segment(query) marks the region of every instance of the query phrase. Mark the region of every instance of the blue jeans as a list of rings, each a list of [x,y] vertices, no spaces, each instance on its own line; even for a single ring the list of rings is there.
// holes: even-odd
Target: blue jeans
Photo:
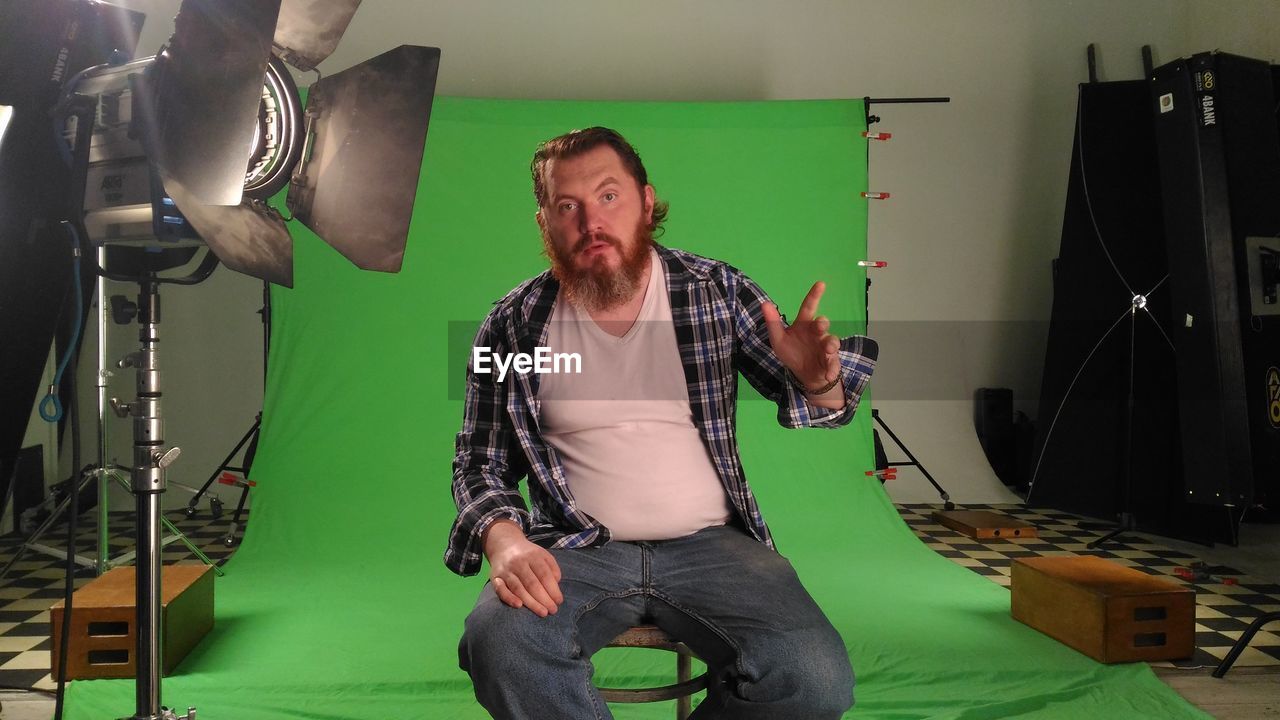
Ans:
[[[551,550],[562,571],[560,587],[565,599],[556,614],[540,618],[526,608],[511,608],[499,600],[487,583],[466,622],[459,650],[461,667],[471,675],[478,701],[498,720],[581,720],[613,717],[592,682],[592,655],[629,626],[653,623],[689,646],[710,668],[711,686],[690,720],[837,719],[853,704],[853,674],[842,638],[801,585],[789,561],[735,527],[713,527],[674,541],[613,542],[598,548]]]

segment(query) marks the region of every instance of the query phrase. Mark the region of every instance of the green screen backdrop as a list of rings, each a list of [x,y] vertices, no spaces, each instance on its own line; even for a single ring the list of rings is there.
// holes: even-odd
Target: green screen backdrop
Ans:
[[[396,275],[361,272],[297,224],[295,290],[275,288],[270,368],[250,527],[216,589],[216,627],[162,686],[166,706],[197,706],[201,720],[483,718],[455,652],[463,620],[483,584],[483,576],[463,579],[449,573],[440,561],[454,512],[450,489],[453,442],[461,420],[461,372],[473,328],[508,289],[544,269],[527,164],[537,143],[573,128],[600,124],[617,128],[638,147],[660,196],[672,204],[664,244],[728,261],[747,272],[791,315],[814,280],[828,281],[822,311],[844,328],[862,327],[866,234],[864,109],[860,101],[685,104],[542,102],[437,98],[403,272]],[[906,528],[878,482],[863,475],[872,465],[869,396],[851,426],[835,431],[787,431],[776,426],[776,409],[747,389],[739,406],[741,448],[748,475],[784,553],[844,636],[857,674],[856,718],[1204,718],[1139,664],[1105,667],[1010,619],[1008,591],[933,553]],[[597,656],[598,679],[608,685],[666,684],[675,673],[672,655],[650,650],[606,650]],[[134,714],[132,681],[72,682],[67,717],[100,720]],[[671,718],[669,703],[612,706],[617,718]]]

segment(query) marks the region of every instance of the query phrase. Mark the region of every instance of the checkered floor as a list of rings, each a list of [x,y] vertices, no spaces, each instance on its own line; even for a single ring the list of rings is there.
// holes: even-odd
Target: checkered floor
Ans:
[[[1196,558],[1183,552],[1166,549],[1135,534],[1125,534],[1098,550],[1088,550],[1085,544],[1099,536],[1099,530],[1081,527],[1081,519],[1065,513],[1029,509],[1014,505],[969,505],[962,509],[998,511],[1037,526],[1039,538],[978,541],[933,522],[930,514],[941,505],[909,504],[897,506],[902,517],[928,547],[998,584],[1008,586],[1012,558],[1039,555],[1090,554],[1192,586],[1197,593],[1197,650],[1191,659],[1166,664],[1188,668],[1216,666],[1250,622],[1261,613],[1280,610],[1280,586],[1271,579],[1251,578],[1226,567],[1208,568],[1213,579],[1190,583],[1174,573],[1177,568],[1190,566]],[[63,597],[63,561],[29,550],[0,584],[0,688],[51,689],[49,607]],[[181,510],[166,515],[202,551],[220,565],[235,550],[222,542],[229,529],[230,511],[215,520],[204,507],[196,517],[189,520]],[[1280,666],[1280,629],[1261,630],[1234,666]],[[133,548],[132,512],[113,513],[109,522],[111,558]],[[96,546],[93,513],[86,513],[83,522],[89,525],[77,532],[80,555],[94,557]],[[176,541],[165,546],[164,563],[198,561],[185,545]],[[12,536],[0,538],[0,568],[12,558],[22,541]],[[66,546],[65,526],[45,534],[43,545]],[[83,569],[77,574],[77,587],[94,578],[93,570]],[[1233,577],[1239,584],[1227,585],[1219,580]]]
[[[28,549],[0,583],[0,689],[11,688],[49,690],[56,688],[51,676],[50,607],[64,597],[65,561]],[[211,560],[220,565],[236,549],[223,543],[229,530],[232,513],[229,508],[220,519],[212,519],[207,507],[202,507],[196,517],[188,519],[182,510],[167,512],[166,517]],[[134,548],[133,512],[112,512],[109,523],[109,555],[113,561]],[[78,555],[92,560],[97,554],[96,513],[90,511],[82,516],[77,531]],[[164,546],[163,564],[200,562],[183,542],[172,542]],[[11,535],[0,538],[0,569],[8,564],[22,545],[22,539]],[[39,541],[41,545],[64,548],[68,539],[64,522],[45,534]],[[79,588],[97,575],[91,568],[82,568],[77,571],[76,584]],[[246,510],[241,523],[247,522],[249,514]]]
[[[1250,623],[1262,613],[1280,611],[1280,585],[1272,578],[1249,577],[1232,568],[1221,566],[1207,568],[1208,578],[1197,583],[1176,575],[1176,569],[1190,567],[1197,559],[1185,553],[1164,548],[1134,533],[1124,534],[1093,551],[1085,546],[1106,531],[1081,526],[1082,520],[1074,515],[1050,510],[1035,510],[1016,505],[969,505],[958,509],[995,511],[1036,526],[1039,537],[978,541],[935,522],[930,515],[942,505],[924,504],[899,504],[899,513],[922,541],[941,555],[1001,585],[1009,586],[1012,558],[1042,555],[1093,555],[1192,587],[1196,593],[1196,651],[1191,659],[1155,664],[1187,668],[1216,667]],[[1255,666],[1280,666],[1280,628],[1272,624],[1259,631],[1232,667]],[[1238,584],[1223,583],[1228,577]]]

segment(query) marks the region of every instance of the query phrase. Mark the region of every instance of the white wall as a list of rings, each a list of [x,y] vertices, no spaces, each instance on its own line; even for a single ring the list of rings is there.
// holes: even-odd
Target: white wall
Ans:
[[[1268,59],[1280,58],[1280,4],[1271,0],[894,0],[726,0],[622,2],[491,0],[444,3],[368,0],[357,14],[337,52],[320,67],[328,75],[404,42],[439,46],[443,54],[437,93],[462,96],[673,100],[734,100],[948,95],[950,105],[878,106],[879,129],[894,133],[893,141],[872,149],[871,185],[894,196],[872,207],[869,254],[891,265],[873,276],[872,330],[889,322],[940,321],[955,323],[965,341],[926,336],[909,344],[883,347],[882,366],[944,372],[923,399],[882,398],[876,404],[959,502],[981,502],[996,496],[989,470],[973,461],[973,432],[965,421],[975,387],[1012,386],[1018,407],[1035,415],[1050,298],[1049,262],[1057,253],[1068,171],[1077,82],[1086,81],[1085,45],[1097,42],[1102,80],[1140,78],[1140,46],[1153,45],[1156,64],[1212,48]],[[185,449],[173,479],[200,483],[240,436],[260,404],[258,283],[223,270],[201,287],[166,291],[166,318],[162,330],[170,437]],[[170,33],[177,0],[116,0],[149,13],[141,50],[151,54]],[[920,493],[908,476],[894,493],[910,500]],[[127,428],[116,453],[129,457]],[[944,369],[921,363],[944,357]]]

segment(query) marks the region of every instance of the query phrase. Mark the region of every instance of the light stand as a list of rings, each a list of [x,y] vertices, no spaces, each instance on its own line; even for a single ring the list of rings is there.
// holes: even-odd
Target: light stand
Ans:
[[[282,4],[281,0],[183,0],[171,39],[155,57],[85,68],[66,81],[53,116],[76,123],[55,123],[55,134],[71,173],[71,222],[89,244],[138,244],[161,253],[203,244],[210,251],[197,273],[184,279],[158,278],[154,266],[126,280],[139,282],[138,311],[141,348],[124,363],[137,369],[137,398],[128,404],[111,403],[118,415],[134,417],[132,489],[137,501],[137,711],[131,720],[195,720],[194,707],[181,717],[160,705],[161,649],[161,498],[166,488],[165,472],[181,451],[164,447],[158,362],[159,283],[193,284],[205,278],[221,260],[232,270],[293,287],[292,239],[283,216],[265,202],[287,186],[290,214],[362,269],[399,272],[419,182],[440,53],[438,48],[403,45],[312,84],[304,111],[285,62],[302,71],[311,70],[332,53],[361,0],[322,0]],[[99,267],[100,275],[122,280]]]
[[[99,477],[115,479],[125,490],[133,493],[132,485],[121,477],[119,467],[106,461],[105,420],[105,408],[109,406],[117,416],[123,418],[129,415],[129,406],[122,404],[115,398],[106,399],[105,384],[111,373],[105,369],[105,342],[100,339],[99,350],[99,409],[100,416],[99,435],[99,464],[95,472]],[[224,576],[225,572],[169,520],[162,515],[160,521],[169,534],[159,541],[161,548],[179,540],[203,563],[212,567],[218,577]],[[122,554],[112,562],[105,553],[107,530],[106,500],[100,498],[100,506],[105,509],[100,515],[99,558],[99,575],[114,566],[128,563],[136,557],[137,549]],[[117,324],[130,324],[139,314],[140,305],[126,301],[122,295],[111,297],[113,318]],[[209,265],[182,279],[166,280],[155,279],[155,283],[168,282],[199,282],[207,277],[213,266]],[[118,363],[118,368],[133,367],[139,361],[140,353],[130,353]],[[106,248],[100,248],[99,268],[105,268],[107,263]],[[135,278],[109,275],[103,272],[104,277],[126,281],[135,281]],[[105,318],[100,323],[100,338],[105,339]],[[105,498],[106,490],[104,481],[100,486],[100,497]],[[105,283],[100,281],[100,290]]]
[[[180,454],[180,447],[164,448],[160,382],[158,362],[158,325],[160,321],[160,302],[156,277],[139,279],[138,311],[140,351],[130,356],[130,364],[137,368],[137,398],[127,405],[117,405],[119,414],[132,416],[134,420],[134,456],[131,479],[137,507],[136,640],[136,693],[137,711],[131,720],[195,720],[195,707],[180,717],[160,705],[162,663],[161,626],[162,597],[161,530],[161,501],[166,488],[166,469]]]
[[[106,367],[106,335],[107,329],[105,280],[100,277],[96,283],[97,323],[98,336],[96,397],[97,405],[97,450],[99,510],[98,519],[96,570],[99,576],[105,573],[111,566],[109,555],[109,503],[110,489],[105,480],[108,475],[107,466],[106,416],[108,408],[107,393],[107,383],[111,374]],[[99,246],[97,250],[97,262],[99,267],[105,267],[107,260],[107,247]],[[109,473],[115,480],[121,480],[114,470]]]
[[[162,539],[162,526],[173,527],[162,515],[162,497],[167,488],[166,469],[181,455],[178,447],[164,448],[161,382],[158,361],[158,326],[162,317],[158,285],[165,283],[193,285],[206,280],[219,265],[216,256],[206,250],[206,256],[196,269],[182,277],[158,277],[156,265],[149,265],[133,276],[115,273],[100,265],[98,271],[102,278],[139,283],[137,304],[123,303],[113,309],[116,321],[137,316],[141,348],[120,360],[120,367],[135,367],[137,396],[132,402],[123,403],[111,398],[110,405],[118,417],[133,417],[134,453],[129,487],[136,500],[136,615],[135,620],[136,714],[125,720],[195,720],[195,708],[180,716],[160,705],[160,690],[163,667],[162,646],[162,549],[168,541]],[[215,564],[215,573],[223,574]]]
[[[97,382],[98,404],[97,429],[97,465],[87,472],[82,471],[74,485],[74,492],[80,493],[90,482],[97,481],[98,489],[96,558],[75,555],[73,561],[80,566],[95,569],[97,575],[102,575],[113,567],[131,562],[136,554],[136,549],[121,554],[114,559],[110,557],[109,537],[110,487],[109,480],[113,480],[127,491],[133,492],[130,484],[121,474],[119,467],[108,462],[105,426],[107,407],[120,407],[113,403],[109,406],[106,396],[107,381],[112,374],[106,369],[105,316],[103,282],[98,283],[98,325],[99,333]],[[0,581],[8,576],[13,567],[25,557],[29,549],[65,561],[69,551],[42,543],[41,539],[70,507],[71,497],[69,493],[32,533],[0,571]],[[163,547],[179,540],[202,562],[213,567],[216,574],[222,576],[225,572],[169,520],[162,517],[161,521],[168,533],[160,542]],[[99,265],[105,265],[105,248],[99,248]]]

